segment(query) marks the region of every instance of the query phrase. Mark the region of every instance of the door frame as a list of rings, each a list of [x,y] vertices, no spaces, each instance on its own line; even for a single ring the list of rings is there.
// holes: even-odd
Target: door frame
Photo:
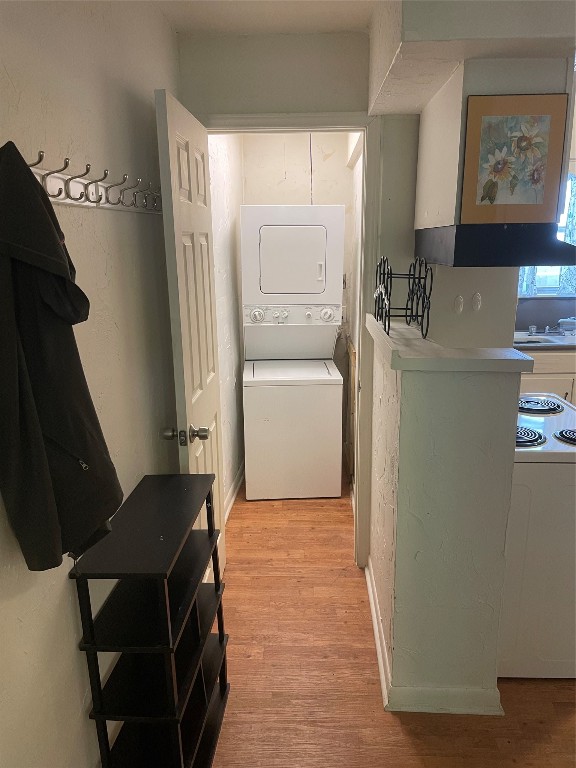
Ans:
[[[371,116],[363,112],[343,112],[339,113],[263,114],[214,114],[197,116],[210,134],[274,132],[337,131],[362,132],[364,136],[363,157],[363,217],[359,293],[359,306],[360,328],[355,381],[357,412],[354,438],[355,448],[355,466],[352,499],[354,519],[354,556],[356,564],[363,569],[367,566],[370,547],[371,492],[373,344],[363,321],[365,314],[371,310],[373,291],[373,278],[380,237],[381,183],[381,146],[382,120],[380,116]]]

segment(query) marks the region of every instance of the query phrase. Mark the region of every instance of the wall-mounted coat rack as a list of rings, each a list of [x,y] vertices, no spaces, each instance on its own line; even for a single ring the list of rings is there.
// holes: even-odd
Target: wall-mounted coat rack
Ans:
[[[109,171],[105,169],[101,177],[90,180],[91,165],[87,163],[83,172],[72,175],[65,174],[71,161],[68,157],[64,159],[62,167],[52,170],[41,167],[45,155],[44,151],[39,151],[37,161],[28,164],[53,203],[76,205],[87,207],[144,213],[162,214],[162,200],[160,188],[153,190],[151,182],[142,187],[142,178],[137,178],[135,183],[131,185],[128,174],[123,174],[122,181],[115,183],[107,182]]]

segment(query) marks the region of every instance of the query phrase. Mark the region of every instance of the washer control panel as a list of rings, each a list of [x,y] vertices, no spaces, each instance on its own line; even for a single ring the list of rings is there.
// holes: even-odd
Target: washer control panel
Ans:
[[[244,325],[262,325],[279,324],[302,325],[335,324],[340,324],[342,320],[342,305],[293,305],[289,306],[243,306]]]

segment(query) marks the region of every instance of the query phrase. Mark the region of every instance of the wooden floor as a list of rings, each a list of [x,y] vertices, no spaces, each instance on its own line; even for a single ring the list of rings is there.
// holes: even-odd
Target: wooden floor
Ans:
[[[499,683],[506,717],[459,716],[384,712],[382,703],[375,648],[364,573],[353,563],[353,524],[350,499],[267,502],[247,502],[239,497],[228,520],[224,603],[226,627],[230,637],[228,651],[231,691],[215,761],[215,768],[454,768],[575,768],[575,688],[572,681],[503,680]]]

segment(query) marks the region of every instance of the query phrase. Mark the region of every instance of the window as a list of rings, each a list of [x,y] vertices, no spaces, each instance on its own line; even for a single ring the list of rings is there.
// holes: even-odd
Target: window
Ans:
[[[576,296],[576,267],[570,266],[529,266],[520,268],[518,294],[520,298],[539,296]],[[565,207],[560,217],[557,236],[560,240],[576,244],[576,175],[569,174],[567,183]]]

